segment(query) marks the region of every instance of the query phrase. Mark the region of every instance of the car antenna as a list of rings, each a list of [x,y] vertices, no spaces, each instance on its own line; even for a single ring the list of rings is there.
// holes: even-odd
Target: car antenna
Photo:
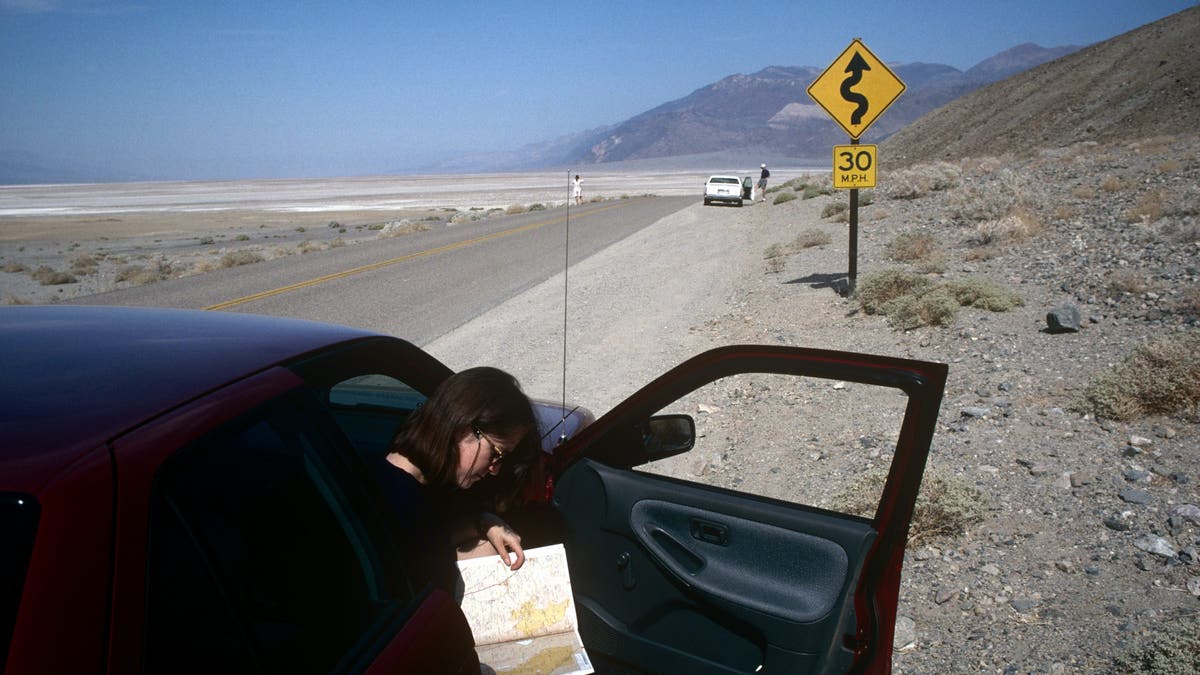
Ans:
[[[572,195],[571,172],[568,167],[566,174],[566,217],[564,247],[564,265],[563,338],[562,376],[562,401],[560,410],[561,418],[558,444],[565,442],[567,433],[566,419],[567,415],[566,401],[567,357],[568,303],[569,244],[569,230]]]

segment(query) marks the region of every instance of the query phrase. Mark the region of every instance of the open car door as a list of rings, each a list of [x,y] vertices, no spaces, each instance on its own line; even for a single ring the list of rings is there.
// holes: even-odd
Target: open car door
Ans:
[[[935,427],[948,368],[943,364],[813,349],[737,345],[706,352],[673,369],[623,402],[576,437],[579,458],[559,478],[553,501],[566,522],[566,548],[581,637],[599,671],[718,673],[888,672],[902,562],[907,533]],[[838,508],[861,499],[874,474],[878,486],[862,516]]]

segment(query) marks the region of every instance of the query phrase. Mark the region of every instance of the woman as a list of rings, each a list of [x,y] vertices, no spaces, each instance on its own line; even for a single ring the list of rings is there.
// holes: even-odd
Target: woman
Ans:
[[[520,537],[497,515],[482,512],[463,491],[490,476],[503,475],[509,494],[520,489],[522,480],[540,450],[535,413],[514,377],[496,368],[482,367],[460,371],[442,383],[393,440],[388,454],[376,471],[382,489],[399,516],[413,554],[414,573],[458,595],[456,551],[483,548],[494,551],[511,570],[520,569],[525,559]]]

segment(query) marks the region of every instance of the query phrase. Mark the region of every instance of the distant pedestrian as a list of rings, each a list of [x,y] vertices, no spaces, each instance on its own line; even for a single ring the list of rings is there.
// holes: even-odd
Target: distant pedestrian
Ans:
[[[762,200],[765,201],[765,192],[770,174],[764,162],[761,166],[760,178],[757,185]]]
[[[582,205],[582,180],[579,175],[575,175],[574,179],[573,194],[576,205]]]

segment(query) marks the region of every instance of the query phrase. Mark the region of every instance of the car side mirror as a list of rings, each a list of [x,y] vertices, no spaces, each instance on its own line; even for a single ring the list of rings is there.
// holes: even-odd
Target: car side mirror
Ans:
[[[642,440],[646,461],[662,459],[687,452],[694,447],[696,436],[695,422],[690,415],[683,414],[655,415],[641,426]]]

